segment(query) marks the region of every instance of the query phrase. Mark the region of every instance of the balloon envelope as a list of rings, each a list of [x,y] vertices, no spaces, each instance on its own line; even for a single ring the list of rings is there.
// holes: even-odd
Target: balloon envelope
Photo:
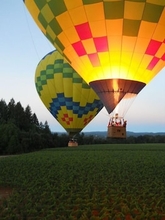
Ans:
[[[73,136],[81,131],[98,113],[102,109],[103,105],[98,97],[91,87],[79,76],[63,57],[58,51],[53,51],[45,56],[39,63],[36,69],[35,78],[35,83],[37,91],[42,101],[46,107],[55,118],[71,136]]]
[[[138,94],[146,84],[148,84],[151,80],[165,65],[165,0],[141,0],[137,1],[129,0],[94,0],[78,0],[74,1],[68,0],[52,0],[46,1],[28,0],[24,0],[25,4],[36,22],[42,31],[55,47],[67,58],[71,65],[97,93],[108,111],[110,113],[120,101],[127,93]]]

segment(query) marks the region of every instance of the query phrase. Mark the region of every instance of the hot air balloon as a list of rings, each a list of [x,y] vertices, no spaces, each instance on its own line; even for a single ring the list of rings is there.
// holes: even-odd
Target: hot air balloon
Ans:
[[[94,90],[100,98],[109,113],[111,113],[123,98],[137,95],[153,78],[165,65],[165,0],[142,0],[138,1],[128,0],[78,0],[74,1],[66,0],[52,0],[46,1],[28,0],[24,0],[24,2],[35,21],[45,35],[55,47],[68,61],[71,65],[80,75]]]
[[[54,117],[63,127],[68,133],[71,141],[69,142],[70,146],[75,146],[73,140],[75,135],[79,133],[98,113],[103,107],[102,103],[96,94],[93,90],[77,73],[68,63],[59,52],[55,50],[46,55],[39,63],[36,69],[35,78],[35,83],[37,91],[42,101],[46,107],[49,111]]]

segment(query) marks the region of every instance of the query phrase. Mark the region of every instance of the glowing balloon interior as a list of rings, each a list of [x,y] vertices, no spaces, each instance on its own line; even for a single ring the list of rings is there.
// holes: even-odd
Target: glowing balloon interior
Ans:
[[[25,4],[39,27],[45,35],[60,53],[67,58],[71,65],[81,76],[96,92],[102,101],[109,113],[111,112],[124,96],[128,93],[138,94],[145,85],[149,83],[152,79],[165,65],[165,0],[142,0],[138,1],[128,0],[99,0],[95,1],[91,0],[51,0],[47,1],[33,0],[24,0]]]
[[[58,51],[53,51],[45,56],[40,62],[36,68],[35,79],[36,88],[39,95],[42,101],[46,107],[55,118],[64,128],[68,132],[71,138],[78,133],[94,118],[103,107],[102,103],[96,94],[93,90],[75,71],[68,63]]]

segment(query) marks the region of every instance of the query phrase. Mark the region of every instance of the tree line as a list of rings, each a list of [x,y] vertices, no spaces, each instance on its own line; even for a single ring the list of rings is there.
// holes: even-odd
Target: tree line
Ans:
[[[67,133],[60,133],[62,134],[51,132],[47,120],[43,123],[38,121],[38,119],[35,113],[32,113],[31,107],[28,104],[26,108],[23,108],[20,102],[16,103],[13,97],[8,104],[2,98],[0,101],[0,155],[9,154],[28,153],[28,152],[40,150],[45,148],[49,148],[66,147],[68,143],[69,139]],[[147,135],[135,137],[131,136],[126,139],[122,140],[118,139],[109,139],[102,137],[96,137],[93,135],[85,136],[84,133],[81,133],[76,136],[79,145],[97,144],[118,143],[125,143],[129,144],[134,143],[165,143],[165,136],[161,135],[154,136],[150,135]]]
[[[52,133],[47,122],[43,123],[38,121],[38,119],[35,113],[32,113],[31,107],[28,104],[26,108],[23,108],[20,102],[16,103],[13,97],[8,104],[2,98],[0,101],[0,155],[6,154],[10,154],[25,153],[42,149],[47,147],[50,148],[57,147],[66,146],[68,139],[67,135],[58,135],[58,133]]]

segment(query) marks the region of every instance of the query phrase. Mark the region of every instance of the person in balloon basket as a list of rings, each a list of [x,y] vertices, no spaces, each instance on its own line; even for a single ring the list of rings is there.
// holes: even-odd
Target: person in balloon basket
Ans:
[[[126,127],[127,123],[126,119],[123,124],[123,127]]]

